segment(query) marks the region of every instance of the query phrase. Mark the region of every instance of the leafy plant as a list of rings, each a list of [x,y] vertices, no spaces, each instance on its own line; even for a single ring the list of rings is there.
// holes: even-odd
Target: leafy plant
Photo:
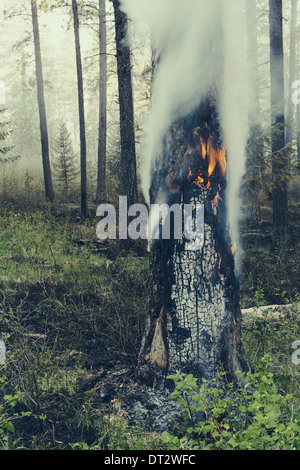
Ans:
[[[176,375],[169,376],[175,383],[175,389],[172,396],[182,408],[185,427],[174,435],[164,431],[162,437],[163,441],[173,450],[185,449],[206,450],[289,450],[300,449],[300,416],[289,412],[289,402],[293,396],[280,394],[274,381],[274,375],[265,371],[271,363],[269,357],[265,356],[261,362],[261,368],[255,373],[239,374],[244,386],[237,388],[231,383],[226,382],[224,375],[219,374],[217,378],[209,382],[204,380],[199,388],[196,378],[189,374],[183,374],[179,371]]]
[[[5,387],[7,384],[6,372],[7,366],[3,366],[0,370],[0,449],[8,449],[13,447],[18,448],[17,444],[12,442],[11,437],[15,432],[15,427],[13,421],[21,417],[29,416],[32,414],[29,412],[24,412],[18,413],[14,412],[14,409],[18,403],[19,399],[18,394],[11,395],[5,393]]]

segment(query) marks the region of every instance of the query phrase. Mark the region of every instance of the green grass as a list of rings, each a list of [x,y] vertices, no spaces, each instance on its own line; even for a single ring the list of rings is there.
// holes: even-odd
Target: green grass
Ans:
[[[92,217],[78,223],[70,212],[52,208],[22,210],[12,206],[0,210],[0,331],[6,342],[10,354],[7,367],[0,368],[0,448],[60,449],[81,448],[110,449],[158,449],[163,446],[160,436],[142,431],[139,427],[129,428],[118,406],[102,408],[95,404],[93,390],[84,394],[78,390],[78,380],[101,365],[119,361],[131,365],[135,364],[145,326],[145,306],[148,272],[148,255],[130,251],[116,243],[109,243],[109,252],[100,250],[96,234],[96,219]],[[300,339],[300,324],[296,313],[279,324],[271,322],[266,312],[265,318],[254,320],[250,326],[244,325],[243,338],[250,367],[255,370],[266,353],[271,357],[274,379],[282,394],[291,393],[290,410],[299,408],[299,383],[296,367],[291,364],[292,341]],[[295,298],[298,291],[295,251],[287,245],[276,249],[258,244],[247,248],[244,265],[245,275],[242,290],[244,306],[258,305],[274,300],[278,303],[285,303]],[[15,406],[4,397],[17,395]]]
[[[8,290],[13,293],[9,301],[14,315],[21,314],[26,311],[27,327],[38,334],[50,330],[50,337],[58,333],[62,340],[73,343],[75,348],[81,348],[88,335],[92,338],[97,335],[103,338],[102,345],[107,349],[112,348],[112,352],[118,349],[124,354],[133,338],[140,338],[144,324],[144,300],[142,294],[145,290],[148,262],[147,257],[139,258],[133,254],[128,254],[115,245],[114,261],[95,251],[96,235],[96,220],[91,219],[82,224],[77,224],[68,218],[58,219],[49,214],[39,211],[28,214],[24,213],[7,213],[0,218],[0,283],[4,291]],[[5,314],[9,316],[9,309],[7,305]],[[84,244],[77,243],[83,240]]]
[[[30,448],[65,448],[82,441],[108,448],[124,430],[124,421],[100,420],[103,412],[92,407],[92,397],[82,397],[77,391],[77,384],[80,377],[89,373],[94,361],[105,364],[121,360],[130,364],[135,361],[145,324],[145,294],[148,265],[147,255],[144,259],[116,244],[110,244],[110,257],[97,251],[96,220],[91,218],[77,224],[68,214],[57,218],[50,210],[31,210],[27,212],[7,211],[0,216],[0,289],[3,294],[0,298],[0,330],[10,352],[9,365],[5,373],[6,381],[5,389],[18,394],[20,408],[31,413],[30,417],[17,416],[16,436],[24,435],[23,444]],[[145,442],[146,437],[131,434],[127,428],[128,440]],[[53,442],[53,422],[58,422],[55,431],[57,435]],[[12,440],[12,433],[8,431],[11,448],[15,445]],[[3,416],[10,410],[3,410]],[[46,416],[45,421],[39,416]]]
[[[26,284],[33,284],[39,282],[79,282],[80,278],[88,274],[90,282],[92,273],[91,266],[100,266],[107,261],[83,249],[79,251],[75,244],[76,240],[84,239],[95,240],[94,226],[78,225],[66,220],[55,219],[51,214],[39,212],[29,214],[23,213],[8,213],[0,218],[0,258],[1,262],[0,271],[1,280]]]

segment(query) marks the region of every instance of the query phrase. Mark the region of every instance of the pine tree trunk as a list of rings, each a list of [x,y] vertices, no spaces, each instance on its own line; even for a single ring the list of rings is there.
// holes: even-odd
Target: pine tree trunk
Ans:
[[[133,97],[131,69],[131,64],[130,49],[124,40],[126,36],[128,20],[126,15],[120,8],[120,4],[119,0],[112,0],[114,8],[115,18],[116,45],[117,53],[118,84],[119,90],[120,124],[121,148],[121,161],[123,181],[123,187],[128,200],[128,205],[134,205],[137,201],[137,180],[136,161],[135,138],[134,118]]]
[[[107,129],[107,62],[106,15],[105,0],[99,0],[99,48],[100,52],[99,67],[99,72],[100,76],[99,81],[99,127],[98,150],[98,165],[97,188],[96,200],[100,203],[106,201],[106,151]]]
[[[54,194],[50,161],[49,150],[48,133],[46,113],[44,93],[44,86],[41,53],[38,17],[37,0],[31,0],[32,19],[34,40],[35,60],[36,70],[37,90],[40,126],[42,154],[42,158],[44,178],[45,192],[46,198],[53,202],[54,199]]]
[[[270,43],[270,57],[271,91],[272,125],[276,127],[272,134],[273,172],[274,183],[273,194],[273,218],[274,232],[276,239],[280,239],[287,231],[288,223],[287,179],[288,167],[288,161],[287,156],[284,151],[285,143],[285,137],[284,124],[285,120],[284,105],[284,67],[283,44],[283,29],[282,6],[282,0],[269,0]]]
[[[234,270],[234,257],[229,235],[226,229],[226,177],[221,175],[221,167],[217,166],[209,181],[209,160],[203,149],[210,141],[216,152],[221,152],[221,138],[215,100],[210,95],[191,116],[174,123],[164,140],[157,169],[153,177],[150,193],[152,204],[156,203],[159,192],[166,195],[166,203],[170,205],[175,204],[204,204],[204,244],[201,249],[190,251],[186,240],[153,240],[151,245],[149,291],[147,324],[139,357],[139,366],[140,376],[150,384],[160,383],[170,373],[175,373],[179,369],[183,372],[192,374],[200,379],[213,379],[219,371],[225,371],[229,379],[233,380],[237,379],[236,372],[249,370],[241,338],[241,312],[239,287]]]
[[[84,102],[83,82],[82,69],[81,53],[79,31],[79,22],[77,0],[72,0],[72,6],[74,26],[75,45],[76,57],[77,73],[78,95],[79,122],[80,130],[80,159],[81,181],[81,211],[84,216],[87,212],[87,181],[86,158],[86,136],[85,125]]]

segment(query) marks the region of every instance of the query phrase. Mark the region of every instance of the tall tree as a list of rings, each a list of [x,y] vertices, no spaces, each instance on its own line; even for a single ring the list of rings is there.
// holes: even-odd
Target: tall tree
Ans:
[[[97,191],[96,198],[97,202],[102,202],[106,200],[106,154],[107,132],[107,50],[106,17],[106,0],[99,0],[99,50],[100,54],[99,59],[99,123],[98,146],[98,164],[97,187]]]
[[[84,216],[87,212],[87,185],[86,152],[87,154],[86,145],[85,116],[84,107],[83,75],[82,72],[81,49],[80,45],[79,24],[78,6],[76,0],[72,0],[73,21],[74,25],[75,46],[76,58],[77,74],[78,96],[79,123],[80,131],[80,162],[81,184],[81,211]]]
[[[273,221],[275,237],[279,240],[287,230],[288,222],[288,206],[287,189],[288,159],[284,149],[285,145],[285,133],[284,126],[285,122],[284,103],[284,61],[283,38],[283,19],[282,0],[269,0],[269,23],[270,45],[270,66],[271,88],[271,110],[272,132],[272,149],[273,159],[272,163],[273,177]]]
[[[42,154],[42,159],[44,176],[45,192],[46,196],[50,201],[54,201],[54,194],[51,169],[49,153],[48,131],[46,113],[44,93],[44,85],[42,63],[40,41],[37,4],[37,0],[31,0],[32,19],[34,42],[35,57],[36,73],[37,89],[39,113],[41,138]]]
[[[130,49],[125,39],[127,34],[128,20],[127,16],[120,8],[120,4],[119,0],[111,0],[114,7],[115,25],[117,60],[119,96],[120,118],[121,154],[121,161],[124,191],[128,199],[128,204],[132,205],[137,202],[137,179],[136,160],[135,137],[134,112],[131,67],[131,60]]]
[[[291,0],[291,4],[290,37],[290,46],[289,69],[289,92],[287,110],[287,119],[286,140],[286,144],[292,144],[293,140],[294,130],[294,106],[292,97],[293,91],[292,85],[295,79],[296,71],[296,67],[297,53],[296,48],[297,40],[296,42],[297,26],[297,0]]]

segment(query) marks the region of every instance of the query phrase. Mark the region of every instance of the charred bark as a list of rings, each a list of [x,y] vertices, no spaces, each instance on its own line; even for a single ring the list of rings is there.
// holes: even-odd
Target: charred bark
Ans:
[[[200,249],[192,251],[187,250],[188,239],[153,240],[151,248],[148,311],[147,326],[139,357],[140,376],[152,384],[162,377],[179,369],[184,372],[192,373],[200,379],[211,379],[220,371],[225,371],[230,379],[235,380],[237,370],[246,371],[248,367],[241,338],[241,312],[239,286],[235,276],[233,249],[226,226],[226,179],[224,166],[224,151],[218,117],[216,98],[212,92],[191,115],[174,123],[165,137],[151,187],[151,204],[157,203],[158,195],[162,193],[166,194],[166,204],[192,204],[194,208],[197,203],[204,204],[204,246]],[[217,163],[213,162],[213,155],[223,156]]]

